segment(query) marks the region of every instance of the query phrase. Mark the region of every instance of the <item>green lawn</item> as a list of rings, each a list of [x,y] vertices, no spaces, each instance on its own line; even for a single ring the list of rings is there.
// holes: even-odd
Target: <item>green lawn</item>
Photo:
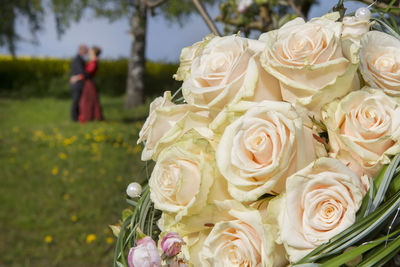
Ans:
[[[111,266],[115,239],[107,226],[118,221],[122,210],[127,207],[125,200],[125,189],[128,184],[136,179],[143,179],[143,164],[140,160],[141,147],[136,145],[137,136],[147,112],[147,106],[142,106],[132,111],[123,110],[123,98],[102,98],[102,105],[106,120],[102,122],[89,123],[82,125],[69,121],[69,100],[45,98],[21,100],[0,99],[0,266]]]

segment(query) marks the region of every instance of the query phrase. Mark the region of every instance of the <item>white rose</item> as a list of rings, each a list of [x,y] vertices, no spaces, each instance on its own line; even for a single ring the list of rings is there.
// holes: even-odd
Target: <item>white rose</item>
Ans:
[[[165,92],[163,97],[156,98],[150,105],[150,110],[149,115],[144,124],[139,134],[139,138],[137,143],[144,142],[145,144],[142,154],[142,161],[153,159],[156,160],[162,149],[171,145],[180,137],[188,131],[194,129],[203,136],[211,139],[213,134],[211,130],[209,130],[208,125],[210,122],[209,114],[206,110],[186,104],[178,105],[171,102],[171,95],[169,91]]]
[[[176,214],[176,220],[180,220],[182,216],[190,215],[198,213],[207,203],[207,197],[215,178],[218,174],[215,165],[214,153],[208,141],[193,131],[191,131],[175,143],[168,147],[161,152],[151,175],[149,182],[151,198],[156,208],[164,211]]]
[[[400,96],[400,40],[386,33],[376,31],[372,31],[367,33],[362,37],[361,41],[360,62],[361,60],[360,69],[363,77],[367,85],[376,88],[382,89],[388,94],[396,96]]]
[[[355,222],[356,214],[361,204],[365,192],[356,173],[338,160],[329,158],[320,158],[287,179],[286,189],[286,193],[271,201],[268,208],[269,214],[279,214],[278,219],[280,241],[284,244],[291,262],[296,262],[314,249],[350,226]]]
[[[208,34],[202,41],[198,42],[197,42],[191,46],[183,48],[180,55],[180,64],[176,74],[172,77],[175,77],[173,78],[179,81],[183,81],[187,79],[187,78],[190,74],[190,70],[193,59],[198,56],[198,55],[209,41],[215,37],[213,34]]]
[[[360,44],[360,42],[361,38],[364,33],[368,32],[372,24],[369,20],[363,19],[361,19],[355,16],[347,16],[343,18],[342,40],[343,39],[348,39],[358,44]]]
[[[217,204],[221,210],[228,210],[232,218],[228,220],[221,221],[215,224],[208,236],[204,241],[201,252],[201,258],[204,262],[202,266],[247,266],[251,267],[262,266],[282,266],[285,262],[285,254],[280,251],[275,251],[274,241],[270,230],[270,226],[263,223],[260,213],[256,210],[244,207],[239,202],[233,201],[225,201]]]
[[[279,29],[262,35],[259,39],[266,40],[266,48],[261,57],[262,66],[280,81],[281,92],[283,100],[293,103],[297,103],[305,107],[312,112],[315,117],[320,117],[319,112],[323,104],[328,103],[334,99],[345,95],[350,91],[357,88],[358,84],[356,74],[358,63],[357,51],[358,47],[349,41],[344,44],[341,43],[342,24],[334,21],[338,19],[337,12],[320,18],[316,18],[306,23],[303,19],[297,18],[287,23]]]
[[[400,152],[400,146],[399,142],[400,134],[400,112],[399,99],[394,98],[387,95],[380,90],[368,88],[363,88],[363,90],[353,92],[342,99],[328,104],[323,112],[324,121],[328,131],[331,156],[342,160],[361,176],[365,174],[373,178],[379,171],[383,164],[389,164],[391,156]]]
[[[290,103],[273,101],[265,101],[258,103],[242,103],[238,105],[248,112],[227,126],[221,138],[216,152],[217,164],[221,173],[229,183],[228,190],[233,197],[240,201],[253,201],[265,193],[277,194],[284,189],[286,177],[307,165],[315,159],[314,140],[311,130],[303,126],[302,120]]]
[[[202,107],[206,107],[219,112],[225,105],[243,100],[260,101],[265,99],[274,100],[281,100],[281,97],[277,81],[261,67],[259,60],[259,49],[265,45],[262,42],[251,40],[234,35],[225,37],[215,37],[208,42],[198,55],[192,61],[190,69],[190,74],[184,82],[182,86],[182,91],[187,103]]]

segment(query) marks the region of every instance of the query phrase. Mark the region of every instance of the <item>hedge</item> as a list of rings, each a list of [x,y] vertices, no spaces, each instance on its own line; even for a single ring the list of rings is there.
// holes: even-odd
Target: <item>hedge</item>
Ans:
[[[69,77],[70,59],[29,57],[19,57],[15,58],[5,55],[0,55],[0,96],[13,97],[39,97],[44,96],[63,97],[70,97],[70,90],[68,82]],[[119,96],[124,94],[125,90],[127,71],[127,59],[119,59],[115,60],[99,60],[99,68],[95,79],[100,93],[104,95]],[[178,88],[180,84],[172,79],[172,75],[176,72],[177,64],[156,62],[146,62],[145,95],[147,97],[158,95],[165,90],[174,90]]]

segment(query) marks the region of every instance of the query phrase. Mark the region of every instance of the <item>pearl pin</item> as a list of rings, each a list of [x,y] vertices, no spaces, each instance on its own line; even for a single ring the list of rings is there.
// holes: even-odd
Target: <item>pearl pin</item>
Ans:
[[[142,190],[142,188],[140,184],[135,182],[129,184],[126,190],[127,195],[132,198],[139,197],[140,197]]]
[[[356,10],[355,17],[358,18],[356,19],[361,21],[364,20],[370,20],[371,16],[371,14],[370,10],[366,7],[361,7]]]

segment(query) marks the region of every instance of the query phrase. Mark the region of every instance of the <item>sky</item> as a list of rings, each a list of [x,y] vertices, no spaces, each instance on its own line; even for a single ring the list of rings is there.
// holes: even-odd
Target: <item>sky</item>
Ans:
[[[89,16],[85,17],[78,23],[73,23],[60,39],[57,38],[54,17],[50,14],[45,17],[44,29],[37,34],[39,43],[35,45],[27,41],[18,43],[17,48],[17,55],[45,56],[56,57],[71,57],[77,52],[77,46],[81,43],[100,46],[103,50],[102,57],[109,58],[128,57],[131,43],[131,38],[128,34],[129,26],[127,17],[111,23],[106,19],[96,19]],[[193,13],[184,21],[184,25],[181,27],[176,23],[171,23],[167,21],[161,16],[148,17],[148,25],[146,53],[146,58],[151,60],[173,62],[178,61],[181,49],[194,43],[200,40],[210,32],[203,20],[197,13]],[[313,5],[310,11],[309,17],[321,16],[330,10],[336,1],[332,0],[319,0],[319,4]],[[30,33],[26,22],[20,21],[17,27],[17,31],[23,36],[29,39]],[[216,17],[219,11],[217,6],[208,9],[211,17]],[[349,10],[353,10],[358,6],[349,2],[345,2]],[[9,52],[4,48],[0,48],[0,53],[6,54]],[[222,25],[218,25],[222,32]]]

